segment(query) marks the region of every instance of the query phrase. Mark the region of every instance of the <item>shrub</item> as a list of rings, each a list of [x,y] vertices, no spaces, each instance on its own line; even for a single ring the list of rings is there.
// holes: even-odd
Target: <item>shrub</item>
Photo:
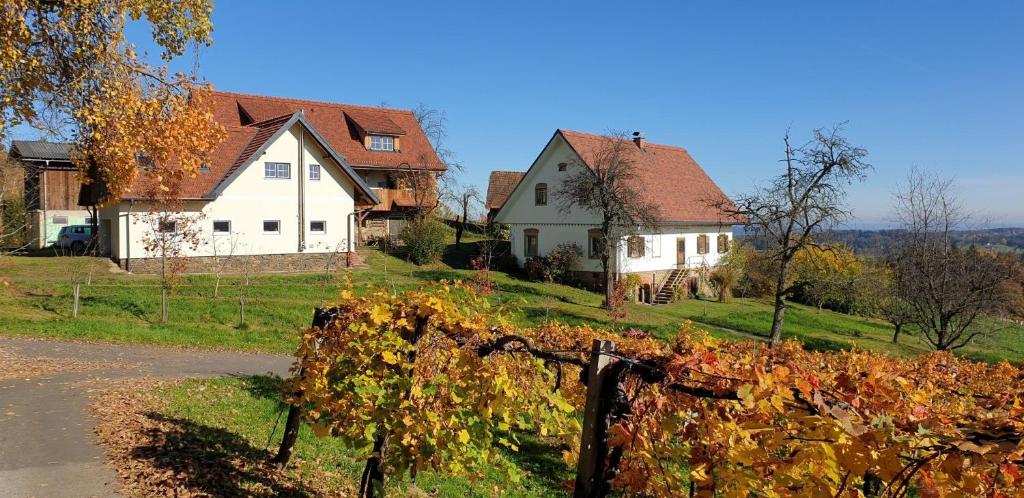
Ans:
[[[762,251],[757,251],[745,244],[736,244],[730,251],[727,256],[738,260],[737,265],[740,269],[739,280],[735,290],[738,295],[745,297],[765,297],[773,294],[776,281],[776,267],[769,255]]]
[[[622,279],[623,286],[625,290],[627,299],[631,300],[636,300],[636,294],[638,289],[642,286],[643,282],[642,278],[636,274],[627,274]]]
[[[688,285],[681,285],[673,289],[672,302],[677,303],[686,300],[690,298],[690,290]]]
[[[537,281],[550,282],[549,264],[546,257],[542,256],[534,256],[526,259],[524,263],[523,268],[527,278],[530,280]]]
[[[574,243],[563,243],[558,245],[549,253],[547,257],[550,268],[551,278],[555,281],[566,283],[571,280],[572,271],[578,268],[582,251],[580,247]]]
[[[524,270],[528,279],[537,281],[567,283],[571,280],[572,270],[578,267],[581,253],[579,246],[573,243],[562,243],[551,250],[547,256],[539,256],[528,258],[524,264]]]
[[[739,281],[740,273],[739,269],[733,266],[725,264],[717,267],[713,270],[710,276],[710,281],[715,290],[718,295],[718,302],[730,302],[733,296],[733,290]]]
[[[418,265],[433,263],[441,260],[446,247],[445,238],[447,231],[447,227],[435,218],[412,219],[401,232],[401,237],[408,251],[408,259]]]

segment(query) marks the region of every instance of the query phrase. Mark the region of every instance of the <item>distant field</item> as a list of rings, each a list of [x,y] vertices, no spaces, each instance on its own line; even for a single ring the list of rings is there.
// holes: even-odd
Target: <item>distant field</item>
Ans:
[[[251,350],[292,353],[297,343],[297,330],[309,323],[313,308],[333,301],[343,286],[341,274],[266,274],[251,276],[245,326],[238,327],[240,276],[225,276],[217,299],[213,297],[214,277],[207,275],[186,276],[171,297],[169,323],[159,324],[160,281],[155,277],[111,272],[111,264],[104,259],[77,257],[5,257],[0,260],[0,277],[8,281],[0,290],[0,330],[1,334]],[[685,319],[721,338],[739,339],[767,335],[771,318],[770,303],[749,299],[737,299],[730,303],[690,300],[664,306],[630,305],[628,320],[619,326],[645,329],[665,339],[673,336]],[[929,350],[921,339],[904,336],[899,345],[891,345],[891,327],[885,322],[831,312],[794,304],[787,310],[785,337],[796,338],[815,349],[841,349],[855,346],[900,355],[920,354]],[[529,282],[495,271],[496,292],[493,301],[514,304],[513,319],[526,326],[552,319],[572,324],[609,325],[607,314],[600,306],[602,295],[566,286]],[[443,263],[423,268],[375,250],[364,251],[369,268],[347,272],[360,292],[378,286],[392,291],[417,288],[432,280],[470,278],[473,271],[452,268],[464,263],[468,256],[465,249],[461,252],[452,251]],[[991,361],[1003,359],[1018,361],[1024,360],[1024,327],[1013,326],[962,351],[968,357]],[[95,267],[91,285],[83,285],[80,317],[71,319],[72,290],[65,271],[70,265]]]

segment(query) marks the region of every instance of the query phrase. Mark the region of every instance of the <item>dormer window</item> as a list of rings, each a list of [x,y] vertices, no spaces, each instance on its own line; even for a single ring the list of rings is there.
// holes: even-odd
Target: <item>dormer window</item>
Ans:
[[[209,165],[205,163],[204,163],[200,165],[199,170],[200,173],[207,173],[211,172],[211,169]]]
[[[377,151],[386,151],[391,152],[395,150],[394,145],[394,137],[385,135],[370,135],[370,149]]]

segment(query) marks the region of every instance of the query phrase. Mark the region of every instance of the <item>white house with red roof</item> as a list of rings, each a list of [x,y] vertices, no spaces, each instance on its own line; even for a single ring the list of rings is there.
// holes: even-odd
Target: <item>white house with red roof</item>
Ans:
[[[403,176],[411,173],[427,175],[432,180],[445,169],[411,111],[219,92],[213,94],[213,115],[228,134],[196,177],[185,184],[179,194],[185,203],[185,215],[197,220],[199,246],[184,248],[194,271],[204,271],[228,254],[259,256],[259,269],[304,270],[321,268],[339,253],[354,253],[357,243],[371,234],[387,235],[392,222],[406,211],[431,202],[400,183]],[[172,230],[153,226],[141,177],[117,203],[100,210],[100,234],[113,259],[132,271],[152,269],[156,255],[146,251],[146,243],[157,229]]]
[[[729,249],[733,237],[731,220],[725,218],[712,203],[727,197],[684,148],[648,143],[637,133],[631,145],[637,148],[632,158],[637,182],[636,189],[660,208],[660,222],[654,227],[622,240],[611,262],[620,274],[638,274],[654,296],[662,300],[671,299],[671,290],[696,273],[715,266]],[[594,158],[610,137],[558,129],[534,162],[517,183],[494,217],[494,222],[508,225],[511,230],[511,251],[521,265],[529,257],[545,255],[559,244],[573,243],[582,249],[580,275],[597,283],[602,270],[599,254],[601,245],[600,218],[598,213],[577,209],[563,210],[556,197],[563,180],[577,168],[591,165]]]

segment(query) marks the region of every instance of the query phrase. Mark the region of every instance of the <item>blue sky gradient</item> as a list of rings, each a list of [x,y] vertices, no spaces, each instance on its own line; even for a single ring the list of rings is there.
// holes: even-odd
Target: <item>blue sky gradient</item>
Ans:
[[[781,137],[788,127],[797,139],[809,138],[811,129],[846,121],[850,140],[869,149],[875,170],[867,182],[850,189],[850,202],[857,215],[852,227],[875,227],[887,223],[891,191],[913,165],[956,178],[967,206],[997,226],[1024,225],[1024,3],[1018,2],[502,2],[283,2],[222,0],[214,5],[214,46],[200,50],[200,73],[220,90],[409,108],[421,103],[448,112],[450,145],[466,168],[464,180],[484,188],[489,170],[525,170],[557,127],[593,132],[643,130],[650,141],[684,146],[728,193],[737,193],[780,171]],[[178,68],[191,68],[191,59],[175,62]],[[142,40],[146,31],[131,34]]]

